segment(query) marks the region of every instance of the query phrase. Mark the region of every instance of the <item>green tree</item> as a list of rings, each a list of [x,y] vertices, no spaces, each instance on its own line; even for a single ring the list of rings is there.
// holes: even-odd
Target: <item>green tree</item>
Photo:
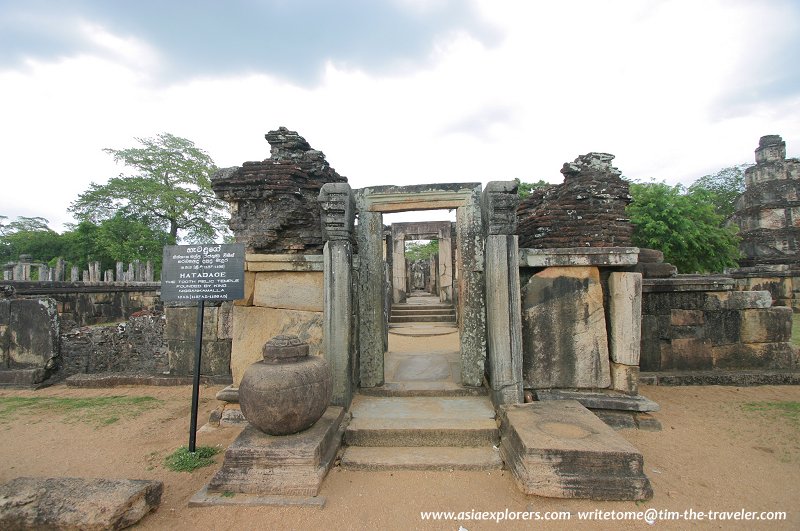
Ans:
[[[696,180],[688,189],[688,193],[701,195],[714,206],[716,212],[726,219],[730,218],[735,210],[735,202],[745,189],[744,172],[752,164],[742,164],[721,169],[714,174],[704,176]]]
[[[439,251],[439,244],[438,240],[431,240],[424,243],[420,241],[411,241],[406,243],[405,248],[405,255],[407,260],[413,261],[427,259],[433,255],[437,255]]]
[[[518,195],[520,199],[524,199],[529,196],[532,191],[536,189],[551,186],[551,183],[541,180],[531,183],[523,182],[518,179],[515,179],[519,182],[518,189]]]
[[[61,252],[63,247],[60,235],[48,227],[49,223],[47,219],[39,217],[24,217],[20,216],[4,225],[0,237],[0,260],[4,262],[17,260],[19,255],[26,254],[30,255],[34,261],[47,261]]]
[[[169,235],[171,243],[177,242],[179,236],[191,242],[210,241],[226,234],[226,216],[223,212],[225,205],[213,195],[210,178],[217,169],[209,155],[189,140],[166,133],[162,133],[153,138],[136,138],[142,147],[122,149],[103,149],[116,160],[137,171],[134,175],[120,175],[109,180],[107,184],[94,183],[71,204],[69,210],[77,219],[96,223],[110,219],[120,212],[125,216],[131,216],[146,223],[155,231],[164,231]]]
[[[635,227],[632,240],[635,246],[662,250],[666,261],[676,266],[681,273],[706,272],[720,272],[726,267],[736,267],[739,256],[738,240],[735,227],[724,226],[725,219],[708,200],[708,196],[703,192],[688,190],[681,185],[670,186],[665,183],[650,182],[646,183],[631,183],[630,190],[633,200],[626,210]]]

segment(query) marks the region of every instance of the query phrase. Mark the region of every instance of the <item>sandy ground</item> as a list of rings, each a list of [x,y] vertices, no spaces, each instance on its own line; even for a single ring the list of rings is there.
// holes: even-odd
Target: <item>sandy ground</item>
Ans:
[[[646,503],[546,499],[521,495],[506,471],[482,472],[353,472],[334,468],[325,480],[320,494],[328,499],[325,508],[296,508],[243,507],[187,508],[188,499],[204,485],[219,465],[187,473],[174,473],[162,467],[163,457],[187,442],[191,387],[127,387],[104,390],[79,390],[58,386],[39,391],[1,391],[0,396],[101,396],[116,395],[153,396],[165,401],[159,408],[104,426],[66,419],[64,414],[42,413],[3,420],[0,424],[0,480],[5,481],[21,475],[145,478],[163,480],[165,489],[161,507],[140,523],[142,529],[460,529],[490,529],[573,528],[577,523],[578,511],[599,509],[621,511],[654,509],[707,511],[714,510],[789,511],[789,521],[764,523],[740,522],[736,528],[800,529],[800,425],[772,413],[745,410],[744,403],[765,401],[800,401],[800,386],[771,386],[752,388],[714,387],[644,387],[641,392],[661,404],[663,410],[656,415],[665,427],[661,433],[625,430],[619,433],[641,450],[656,496]],[[459,522],[421,521],[420,511],[506,511],[567,511],[573,515],[570,523],[463,521]],[[198,434],[198,444],[226,446],[240,431],[229,427]],[[213,398],[219,387],[203,387],[200,418],[204,420],[219,403]],[[581,525],[592,528],[647,528],[644,522],[607,522]],[[698,525],[691,522],[658,522],[660,528],[681,529]],[[730,529],[730,522],[707,522],[702,527]]]

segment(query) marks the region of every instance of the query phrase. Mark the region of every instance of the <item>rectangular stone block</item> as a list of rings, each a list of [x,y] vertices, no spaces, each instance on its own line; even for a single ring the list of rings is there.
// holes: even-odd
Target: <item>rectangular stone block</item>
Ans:
[[[230,302],[224,302],[218,307],[217,330],[217,335],[218,339],[232,339],[233,325],[232,313],[233,311],[233,304]]]
[[[575,400],[536,402],[508,407],[502,414],[501,456],[511,471],[518,487],[524,494],[560,498],[585,498],[597,500],[644,500],[652,497],[652,487],[644,473],[643,458],[640,452],[596,416]]]
[[[743,315],[741,310],[722,310],[720,311],[708,311],[705,315],[706,324],[704,328],[704,336],[715,345],[733,344],[741,342],[741,326]]]
[[[625,393],[631,395],[638,395],[638,387],[639,367],[621,364],[612,362],[610,365],[611,379],[612,383],[611,388]]]
[[[609,341],[609,351],[612,362],[634,366],[639,365],[641,343],[642,303],[642,276],[638,273],[613,272],[609,275],[608,284],[608,316],[610,336]]]
[[[234,387],[238,387],[245,369],[251,364],[262,359],[262,348],[267,341],[280,334],[290,334],[299,336],[301,340],[309,343],[310,355],[322,355],[322,313],[269,308],[233,306],[233,338],[231,356],[231,371]]]
[[[252,306],[255,290],[255,285],[256,273],[251,271],[245,271],[244,276],[244,282],[243,287],[244,295],[243,299],[235,300],[234,304],[238,306]]]
[[[253,306],[293,310],[322,312],[323,306],[323,272],[290,272],[282,271],[280,272],[262,272],[257,274],[255,281],[255,289],[253,301]]]
[[[610,387],[609,360],[605,313],[599,274],[597,267],[550,267],[531,277],[522,292],[523,342],[523,374],[526,388],[605,388]]]
[[[789,341],[791,337],[792,319],[792,309],[787,307],[771,307],[773,308],[743,310],[742,314],[740,335],[742,343],[772,343]]]
[[[767,291],[736,291],[732,292],[713,292],[708,294],[703,310],[736,310],[752,308],[769,308],[772,304],[772,295]]]
[[[705,316],[703,310],[672,309],[670,315],[670,324],[673,326],[678,326],[701,325],[705,323]]]
[[[675,339],[669,342],[668,346],[663,344],[662,349],[661,370],[704,370],[713,368],[712,345],[710,341],[704,339],[690,338],[684,339]]]
[[[230,374],[231,347],[231,340],[220,340],[216,341],[203,341],[200,375],[217,376],[226,376]],[[190,375],[194,373],[195,346],[194,340],[187,341],[171,339],[167,341],[170,374],[177,375]]]
[[[196,336],[197,326],[197,306],[189,307],[165,307],[165,324],[164,337],[168,340],[194,341]],[[215,341],[218,337],[217,333],[218,321],[218,307],[206,305],[204,309],[203,322],[203,341]]]
[[[796,370],[798,366],[797,354],[791,343],[760,343],[727,345],[712,347],[714,369],[777,369]]]

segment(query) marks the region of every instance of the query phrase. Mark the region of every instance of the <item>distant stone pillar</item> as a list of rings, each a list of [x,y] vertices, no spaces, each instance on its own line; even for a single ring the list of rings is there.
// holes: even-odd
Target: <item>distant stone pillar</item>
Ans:
[[[393,225],[391,230],[392,252],[392,299],[394,303],[401,303],[406,301],[409,288],[407,265],[405,255],[405,233]]]
[[[32,256],[30,255],[24,254],[19,256],[19,262],[15,271],[15,280],[29,281],[31,277],[31,263]]]
[[[487,350],[489,365],[489,381],[494,404],[514,404],[523,402],[521,297],[519,276],[518,237],[515,233],[517,225],[516,209],[518,205],[517,182],[513,181],[504,182],[494,181],[487,185],[482,196],[482,213],[486,232],[485,265],[487,336]]]
[[[70,281],[73,282],[77,282],[80,280],[79,273],[80,275],[79,268],[76,266],[72,266],[70,274]]]
[[[439,294],[440,302],[453,303],[453,287],[454,277],[452,244],[451,231],[449,224],[446,229],[440,231],[438,235],[439,239],[439,265],[438,274]]]
[[[56,263],[54,275],[53,280],[56,281],[63,281],[65,276],[65,261],[61,258],[59,258]]]
[[[119,261],[117,262],[116,263],[115,278],[117,282],[121,282],[125,280],[124,275],[124,263]]]
[[[332,404],[347,408],[350,404],[355,383],[353,379],[354,356],[355,352],[352,338],[353,320],[353,281],[352,276],[353,256],[351,239],[353,234],[355,213],[354,199],[349,185],[345,183],[329,183],[322,186],[319,196],[323,239],[325,242],[323,250],[324,275],[323,314],[323,352],[331,368],[332,380]]]
[[[49,268],[48,266],[44,264],[40,264],[38,267],[38,280],[41,281],[48,281],[49,279]]]
[[[145,265],[144,273],[145,275],[143,280],[147,282],[153,282],[154,280],[154,270],[153,266],[152,261],[148,260]]]

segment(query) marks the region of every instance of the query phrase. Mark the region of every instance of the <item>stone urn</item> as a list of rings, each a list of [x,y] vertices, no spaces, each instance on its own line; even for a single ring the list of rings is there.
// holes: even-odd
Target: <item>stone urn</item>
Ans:
[[[267,342],[262,351],[264,359],[249,366],[245,371],[239,387],[239,400],[242,413],[249,422],[263,432],[273,435],[289,435],[309,428],[321,417],[330,403],[332,392],[331,373],[327,360],[316,356],[309,356],[309,345],[301,341],[297,336],[279,335]]]

